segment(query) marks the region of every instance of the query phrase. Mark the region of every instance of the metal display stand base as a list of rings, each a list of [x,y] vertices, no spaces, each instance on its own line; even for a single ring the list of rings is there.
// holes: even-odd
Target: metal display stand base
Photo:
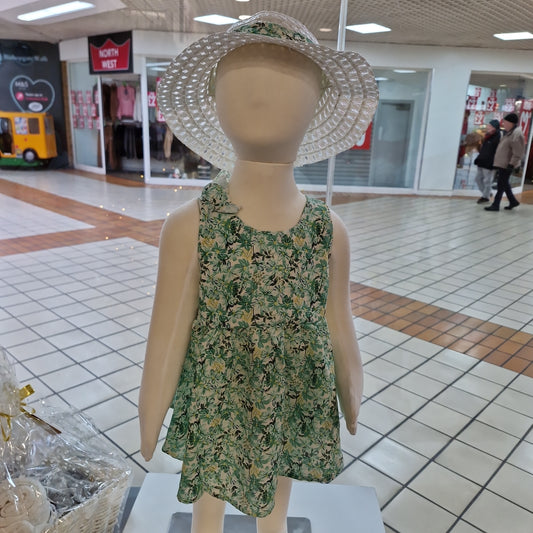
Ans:
[[[385,533],[377,498],[373,488],[332,484],[311,483],[295,481],[291,493],[288,513],[289,517],[306,517],[313,533]],[[132,509],[123,531],[125,533],[169,532],[174,533],[182,533],[180,529],[168,529],[176,523],[175,513],[188,515],[188,521],[192,512],[192,505],[179,502],[176,497],[180,478],[179,474],[147,474]],[[242,514],[228,503],[226,510],[224,533],[247,533],[248,529],[244,529],[251,520],[255,527],[255,520]],[[234,525],[237,516],[245,520],[239,523],[239,528],[231,530],[226,528]],[[289,529],[293,533],[309,533],[309,530]],[[190,521],[188,528],[182,532],[190,533]],[[248,531],[255,533],[255,528]],[[289,525],[298,524],[291,521]]]
[[[256,519],[252,517],[244,515],[236,515],[228,514],[224,520],[224,533],[256,533]],[[172,515],[168,533],[190,533],[192,518],[192,513],[183,513],[179,512]],[[301,518],[287,517],[288,533],[312,533],[310,520],[306,518]]]

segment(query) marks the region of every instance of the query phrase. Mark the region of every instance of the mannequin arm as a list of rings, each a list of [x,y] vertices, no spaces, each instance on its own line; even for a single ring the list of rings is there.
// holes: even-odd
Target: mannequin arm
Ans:
[[[159,260],[156,290],[149,332],[139,399],[139,413],[141,436],[141,453],[147,462],[152,457],[159,435],[162,424],[176,390],[186,354],[190,337],[191,326],[197,312],[198,300],[199,269],[197,255],[197,247],[199,216],[197,202],[195,200],[186,204],[172,214],[163,225],[160,239]]]
[[[333,240],[329,266],[329,288],[326,312],[326,316],[331,337],[334,358],[337,392],[348,431],[352,434],[356,433],[357,421],[363,390],[363,370],[351,311],[349,282],[350,262],[349,242],[346,228],[340,219],[335,213],[331,212],[333,224]]]

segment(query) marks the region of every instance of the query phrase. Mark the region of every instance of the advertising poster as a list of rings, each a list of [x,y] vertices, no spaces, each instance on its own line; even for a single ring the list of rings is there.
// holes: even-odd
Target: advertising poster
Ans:
[[[53,116],[58,154],[50,163],[50,168],[58,168],[68,166],[68,161],[61,79],[61,72],[58,45],[49,43],[36,41],[0,40],[0,110],[11,111],[49,113]]]

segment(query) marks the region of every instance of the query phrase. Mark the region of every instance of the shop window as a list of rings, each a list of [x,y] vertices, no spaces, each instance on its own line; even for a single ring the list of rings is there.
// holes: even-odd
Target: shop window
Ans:
[[[334,186],[412,188],[415,182],[428,89],[429,71],[405,69],[396,71],[389,69],[374,69],[380,92],[380,101],[373,121],[363,138],[351,149],[336,156]],[[157,84],[171,61],[164,58],[146,58],[148,93],[148,107],[151,177],[212,179],[218,170],[182,144],[170,131],[157,107],[156,96]],[[301,186],[326,186],[328,161],[327,160],[295,169],[295,179]]]
[[[351,149],[337,155],[335,165],[334,186],[412,188],[414,185],[421,140],[429,76],[428,72],[409,69],[396,70],[384,69],[374,69],[380,92],[380,98],[375,116],[364,137]],[[326,185],[328,161],[323,161],[296,169],[295,176],[299,184]]]
[[[98,76],[90,75],[88,62],[69,63],[70,110],[72,125],[75,166],[103,167],[103,159],[101,153],[101,146],[100,133],[102,125],[98,113]]]
[[[533,107],[533,80],[517,75],[486,73],[478,73],[472,72],[465,100],[465,106],[457,159],[457,166],[454,183],[454,190],[477,190],[476,180],[477,168],[475,161],[486,132],[487,124],[494,119],[501,121],[505,115],[512,112],[517,114],[520,120],[519,125],[523,132],[527,143],[531,130],[531,118]],[[511,185],[518,188],[525,180],[528,184],[533,176],[524,176],[528,154],[525,155],[520,169],[515,171],[511,177]]]
[[[149,130],[150,162],[151,176],[158,178],[181,179],[204,179],[208,180],[214,178],[218,170],[209,162],[203,159],[197,154],[184,145],[180,140],[176,138],[166,123],[157,106],[156,93],[159,81],[171,61],[163,58],[147,58],[146,62],[148,95],[148,112]]]
[[[29,134],[39,134],[40,130],[39,125],[39,120],[36,118],[29,118],[28,121],[28,128]]]

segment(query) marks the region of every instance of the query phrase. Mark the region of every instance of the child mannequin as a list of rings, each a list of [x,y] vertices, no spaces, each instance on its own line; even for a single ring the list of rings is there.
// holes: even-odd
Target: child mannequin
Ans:
[[[281,233],[296,228],[308,208],[308,200],[297,188],[292,171],[300,144],[312,118],[321,94],[322,72],[315,63],[295,50],[271,44],[253,42],[229,52],[218,64],[215,85],[216,108],[221,127],[231,142],[237,158],[226,188],[229,205],[236,208],[238,220],[252,232]],[[139,401],[141,433],[141,452],[146,461],[152,457],[163,421],[180,381],[199,307],[201,272],[197,250],[202,215],[196,201],[191,201],[172,213],[165,223],[161,235],[158,277]],[[333,356],[336,388],[348,431],[355,435],[362,392],[362,366],[354,330],[349,299],[349,247],[347,233],[340,219],[331,211],[332,238],[329,259],[329,287],[325,312]],[[256,514],[258,533],[286,533],[286,518],[292,479],[278,474],[273,483],[276,487],[272,506]],[[194,500],[192,533],[222,533],[225,502],[205,491]]]

